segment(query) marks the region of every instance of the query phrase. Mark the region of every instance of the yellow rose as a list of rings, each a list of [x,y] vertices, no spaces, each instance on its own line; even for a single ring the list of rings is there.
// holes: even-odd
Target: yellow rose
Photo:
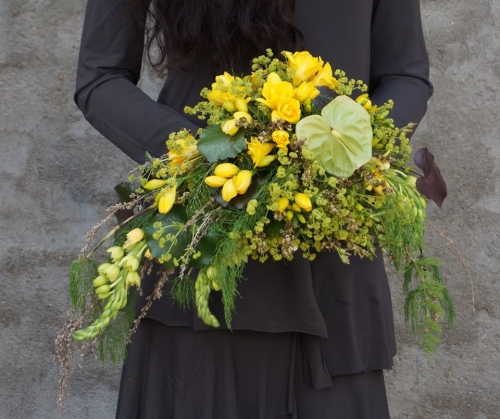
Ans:
[[[327,62],[322,69],[318,73],[315,77],[313,83],[317,86],[325,86],[333,90],[339,83],[333,76],[331,65]]]
[[[277,108],[272,113],[272,120],[275,121],[279,119],[295,124],[300,120],[301,114],[300,103],[297,99],[291,98],[287,98],[289,99],[284,99],[278,102]]]
[[[317,97],[320,93],[313,82],[303,82],[299,87],[295,89],[295,96],[299,101],[300,103],[309,102]]]
[[[233,118],[224,122],[221,126],[222,131],[226,134],[232,136],[233,136],[238,132],[239,128],[236,124],[236,119]]]
[[[292,55],[289,51],[284,53],[288,60],[288,66],[294,69],[294,74],[293,81],[294,85],[298,85],[302,82],[311,80],[318,71],[320,71],[323,65],[321,58],[317,57],[313,57],[310,53],[306,51],[297,52]]]
[[[293,87],[291,83],[285,81],[281,81],[281,78],[274,72],[269,74],[267,80],[263,86],[262,95],[265,99],[259,98],[256,100],[260,102],[272,109],[276,109],[278,102],[284,99],[291,98],[294,96],[294,91]]]
[[[238,194],[244,194],[247,190],[251,183],[251,179],[253,174],[253,172],[249,170],[241,170],[233,179],[234,184],[235,188]]]
[[[290,143],[289,138],[289,133],[283,130],[277,130],[272,133],[272,138],[279,148],[286,148],[286,146]]]
[[[251,137],[251,141],[249,142],[245,140],[248,147],[248,153],[251,157],[256,168],[263,158],[267,156],[272,150],[276,145],[268,142],[262,144],[256,137]]]

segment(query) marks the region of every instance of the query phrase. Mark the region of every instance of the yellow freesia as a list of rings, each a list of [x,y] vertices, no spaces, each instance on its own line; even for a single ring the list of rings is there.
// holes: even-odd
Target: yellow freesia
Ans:
[[[229,179],[224,185],[221,192],[223,200],[227,202],[228,202],[238,194],[235,187],[233,179]]]
[[[179,139],[175,141],[176,147],[168,151],[167,155],[170,165],[170,169],[169,174],[173,176],[179,167],[182,174],[188,168],[192,163],[188,162],[198,156],[199,154],[194,138],[190,135],[187,139]],[[145,185],[145,189],[150,184],[151,188],[158,189],[160,182],[152,183],[152,180]],[[163,184],[167,184],[165,180]]]
[[[252,175],[253,177],[253,172],[249,170],[241,170],[233,179],[233,184],[234,182],[235,189],[238,194],[244,194],[247,190],[251,183]]]
[[[320,91],[318,90],[313,82],[302,82],[299,87],[295,89],[295,96],[297,100],[301,103],[309,102],[314,99],[319,95]]]
[[[250,97],[244,99],[239,97],[237,98],[236,98],[234,103],[237,110],[238,111],[244,112],[248,112],[248,104],[251,99]]]
[[[294,85],[298,85],[304,81],[310,81],[315,75],[319,71],[320,71],[323,65],[321,58],[317,57],[313,57],[310,53],[306,51],[297,52],[292,55],[289,51],[284,53],[288,60],[288,66],[294,69],[294,73],[293,80]]]
[[[175,202],[176,196],[176,187],[172,187],[174,188],[169,188],[168,190],[160,192],[161,194],[158,204],[158,212],[163,213],[161,214],[166,214],[170,211],[173,206]]]
[[[268,75],[267,81],[263,84],[262,94],[263,98],[258,98],[257,101],[267,106],[272,109],[276,109],[278,105],[278,102],[284,99],[291,98],[294,96],[294,91],[293,86],[290,82],[282,81],[278,74],[273,72]]]
[[[308,212],[312,210],[312,204],[310,198],[306,194],[302,193],[296,193],[294,197],[294,200],[297,205],[302,209],[303,209]]]
[[[238,132],[239,128],[236,124],[236,119],[233,118],[224,122],[221,126],[222,131],[226,134],[232,136],[233,136]]]
[[[333,90],[339,84],[337,80],[333,75],[332,69],[330,63],[326,63],[323,67],[317,74],[314,78],[313,82],[315,86],[325,86]]]
[[[256,137],[251,137],[251,141],[249,142],[245,140],[248,147],[248,153],[252,159],[253,162],[256,168],[263,158],[267,156],[272,150],[275,146],[275,144],[267,142],[262,144]]]
[[[204,179],[205,183],[209,186],[214,188],[221,187],[226,183],[228,179],[223,177],[217,176],[208,176],[208,177]]]
[[[290,143],[289,138],[289,133],[283,130],[277,130],[272,133],[272,138],[273,140],[279,148],[286,148],[286,146]]]
[[[214,175],[217,176],[225,178],[231,178],[237,174],[241,169],[237,167],[237,166],[231,163],[222,163],[217,165],[214,171]]]
[[[263,157],[256,166],[257,167],[264,167],[268,166],[271,162],[275,160],[277,156],[275,155],[268,155],[264,157]]]
[[[279,101],[275,110],[273,110],[271,118],[273,122],[279,119],[295,124],[300,120],[301,115],[300,102],[296,99],[292,98],[288,98]]]
[[[143,188],[147,190],[155,190],[160,188],[164,186],[168,181],[169,180],[157,179],[152,179],[145,184]]]
[[[237,97],[229,92],[229,91],[234,78],[233,76],[226,72],[224,74],[216,77],[216,82],[212,84],[212,90],[207,93],[207,99],[211,102],[221,106],[223,106],[226,101],[234,102]],[[219,90],[220,83],[221,81],[227,91],[223,91]]]

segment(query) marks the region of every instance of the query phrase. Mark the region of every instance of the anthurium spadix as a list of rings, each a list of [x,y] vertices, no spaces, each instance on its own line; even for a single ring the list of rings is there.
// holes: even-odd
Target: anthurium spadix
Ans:
[[[372,139],[373,133],[369,114],[361,105],[347,96],[338,96],[322,109],[321,115],[311,115],[301,120],[296,127],[296,134],[298,138],[307,140],[305,147],[313,153],[314,157],[325,169],[328,173],[341,177],[350,177],[355,170],[368,162],[372,156]]]

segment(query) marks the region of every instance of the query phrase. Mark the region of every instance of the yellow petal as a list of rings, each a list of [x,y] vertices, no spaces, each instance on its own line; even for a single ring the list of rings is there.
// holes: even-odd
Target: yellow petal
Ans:
[[[204,179],[205,183],[209,186],[215,188],[221,187],[226,183],[228,179],[223,177],[217,176],[210,176]]]
[[[222,131],[226,134],[232,136],[233,136],[238,132],[239,128],[236,124],[236,119],[231,119],[226,121],[221,125],[221,127]]]
[[[237,174],[240,170],[237,166],[231,163],[222,163],[218,165],[217,166],[214,171],[215,176],[217,176],[227,178],[231,178]]]
[[[289,200],[285,197],[281,197],[278,202],[278,207],[277,211],[280,212],[284,212],[286,208],[287,208],[289,204]]]
[[[229,179],[224,185],[222,188],[222,192],[221,192],[223,200],[227,202],[228,202],[238,194],[235,188],[234,182],[233,179]]]
[[[264,167],[268,166],[271,162],[275,160],[277,156],[275,155],[270,155],[263,157],[256,166],[259,167]]]
[[[253,172],[249,170],[241,170],[233,179],[234,184],[236,192],[239,194],[244,194],[247,190],[251,183],[251,179],[253,174]]]

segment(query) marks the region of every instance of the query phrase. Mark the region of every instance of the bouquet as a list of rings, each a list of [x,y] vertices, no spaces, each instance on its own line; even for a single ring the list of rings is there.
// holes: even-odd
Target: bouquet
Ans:
[[[433,352],[439,342],[440,320],[453,320],[453,305],[439,271],[439,260],[422,256],[427,199],[432,199],[440,206],[446,194],[446,186],[428,149],[416,151],[413,162],[424,172],[419,176],[409,164],[411,151],[407,136],[414,124],[398,129],[390,118],[391,100],[380,106],[373,105],[362,81],[348,79],[345,74],[307,52],[283,52],[284,59],[275,58],[269,50],[267,55],[254,59],[251,74],[238,76],[226,72],[201,92],[202,101],[185,112],[207,120],[207,127],[195,133],[187,130],[171,133],[166,144],[169,152],[157,158],[148,155],[145,163],[132,172],[128,181],[136,184],[125,196],[127,201],[112,208],[112,212],[126,213],[126,217],[89,251],[89,243],[97,235],[97,227],[91,232],[88,244],[71,268],[71,301],[79,315],[71,328],[72,337],[79,341],[97,341],[102,358],[107,353],[118,360],[128,338],[155,298],[159,298],[165,281],[172,281],[172,294],[180,305],[195,304],[198,316],[215,329],[222,321],[209,312],[209,299],[212,292],[222,292],[226,325],[230,326],[239,282],[248,259],[283,261],[303,257],[313,261],[319,252],[336,252],[345,264],[352,256],[373,258],[379,245],[396,268],[404,273],[405,315],[427,352]],[[142,273],[154,268],[160,272],[154,293],[135,321],[133,295],[140,289]],[[107,262],[99,264],[93,259],[96,250],[111,240]]]

